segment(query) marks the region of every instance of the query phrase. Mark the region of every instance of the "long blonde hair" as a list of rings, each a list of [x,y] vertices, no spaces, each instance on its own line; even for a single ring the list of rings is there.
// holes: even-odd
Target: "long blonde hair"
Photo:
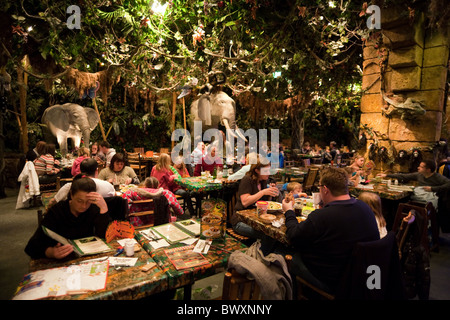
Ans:
[[[369,205],[370,209],[371,208],[380,224],[381,228],[386,226],[386,222],[384,217],[382,213],[382,208],[381,201],[380,197],[376,194],[371,192],[363,192],[359,195],[358,199],[364,202]]]
[[[78,155],[79,157],[84,156],[88,156],[89,158],[90,152],[89,148],[86,147],[82,147],[78,149]]]
[[[156,166],[156,170],[161,171],[162,169],[166,169],[170,171],[171,161],[171,159],[169,155],[165,153],[161,153],[158,159]]]

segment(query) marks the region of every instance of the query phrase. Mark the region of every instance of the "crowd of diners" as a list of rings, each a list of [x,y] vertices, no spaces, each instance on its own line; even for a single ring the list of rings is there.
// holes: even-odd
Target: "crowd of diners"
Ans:
[[[383,216],[380,197],[376,193],[364,192],[357,198],[350,196],[349,187],[366,180],[371,173],[364,166],[365,161],[363,155],[355,154],[350,164],[346,167],[324,166],[319,177],[318,186],[321,201],[320,207],[308,215],[306,220],[299,222],[294,211],[294,198],[308,196],[302,191],[301,184],[293,182],[280,186],[272,177],[270,153],[265,156],[249,151],[244,159],[238,159],[240,166],[228,179],[239,181],[235,211],[255,207],[256,201],[267,200],[281,202],[285,217],[286,235],[292,246],[288,247],[258,231],[238,219],[235,213],[230,218],[230,225],[236,233],[260,241],[263,254],[275,253],[292,255],[291,271],[326,291],[333,293],[337,288],[339,279],[356,243],[377,240],[387,235],[386,222]],[[95,235],[104,237],[106,228],[111,220],[105,198],[115,195],[114,184],[135,184],[151,190],[164,189],[167,198],[175,199],[174,195],[179,195],[186,201],[188,214],[177,205],[177,215],[194,214],[191,194],[175,182],[177,175],[183,177],[198,176],[205,171],[212,172],[223,168],[223,159],[218,156],[214,146],[207,147],[203,142],[199,143],[191,154],[191,164],[185,164],[179,156],[173,163],[171,155],[162,153],[145,181],[140,181],[132,168],[126,165],[126,155],[115,151],[106,141],[92,144],[91,149],[81,147],[71,169],[74,181],[63,186],[52,200],[41,224],[67,238],[79,238]],[[423,160],[414,173],[380,173],[381,177],[409,181],[414,180],[426,193],[438,194],[440,207],[436,207],[439,211],[444,210],[450,188],[450,179],[440,173],[436,163],[431,160]],[[73,249],[70,245],[63,245],[49,238],[39,226],[24,250],[33,258],[48,258],[61,259],[70,255]],[[61,174],[60,162],[55,159],[55,145],[40,141],[27,159],[34,162],[41,183],[50,181]],[[305,154],[320,155],[328,159],[326,154],[331,153],[331,160],[339,151],[333,141],[328,148],[323,149],[306,144],[301,152]],[[283,157],[283,148],[278,144],[279,154]],[[99,164],[104,164],[104,168],[99,172]]]

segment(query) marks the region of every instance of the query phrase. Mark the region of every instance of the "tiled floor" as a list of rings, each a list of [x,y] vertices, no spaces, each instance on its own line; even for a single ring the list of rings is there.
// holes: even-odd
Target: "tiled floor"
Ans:
[[[37,224],[37,208],[15,210],[18,190],[16,189],[6,189],[7,197],[0,200],[0,294],[0,299],[5,300],[10,300],[16,288],[22,277],[28,270],[29,257],[24,253],[24,249],[28,240],[35,231]],[[450,234],[440,234],[441,245],[439,253],[432,253],[431,258],[431,277],[430,300],[450,300]],[[192,298],[199,300],[220,297],[222,290],[223,272],[217,275],[197,282],[193,287]]]

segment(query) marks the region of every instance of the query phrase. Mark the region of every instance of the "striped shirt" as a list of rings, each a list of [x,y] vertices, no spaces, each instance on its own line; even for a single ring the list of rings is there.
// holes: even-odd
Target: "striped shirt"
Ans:
[[[36,159],[33,161],[35,166],[36,174],[37,172],[38,176],[42,176],[46,174],[49,175],[56,174],[57,172],[56,168],[54,167],[55,161],[54,157],[50,154],[46,154],[40,156]]]

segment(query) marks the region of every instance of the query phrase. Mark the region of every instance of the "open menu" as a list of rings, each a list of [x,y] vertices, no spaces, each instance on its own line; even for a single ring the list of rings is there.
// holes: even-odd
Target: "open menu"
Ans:
[[[201,224],[196,221],[192,219],[187,219],[189,220],[176,221],[175,224],[176,226],[185,231],[195,236],[199,236],[200,234]]]
[[[56,241],[64,245],[69,244],[73,246],[75,252],[78,256],[82,256],[95,254],[112,251],[113,250],[105,241],[98,237],[94,236],[73,240],[67,239],[64,237],[49,229],[44,226],[42,226],[44,233]]]
[[[49,297],[54,297],[72,294],[80,294],[105,289],[109,267],[109,263],[106,259],[105,261],[100,261],[85,263],[63,267],[41,270],[26,274],[20,283],[12,300],[34,300]]]
[[[152,227],[150,229],[154,231],[164,239],[171,244],[175,243],[200,235],[200,231],[201,225],[200,223],[192,219],[187,219],[189,220],[184,220]]]
[[[194,247],[195,246],[192,245],[188,246],[179,247],[165,250],[164,251],[168,258],[175,267],[178,270],[205,265],[209,264],[209,261],[200,253],[193,251]]]
[[[170,243],[175,243],[192,237],[192,235],[186,232],[178,227],[173,223],[168,223],[170,224],[165,224],[150,228],[153,230]]]

